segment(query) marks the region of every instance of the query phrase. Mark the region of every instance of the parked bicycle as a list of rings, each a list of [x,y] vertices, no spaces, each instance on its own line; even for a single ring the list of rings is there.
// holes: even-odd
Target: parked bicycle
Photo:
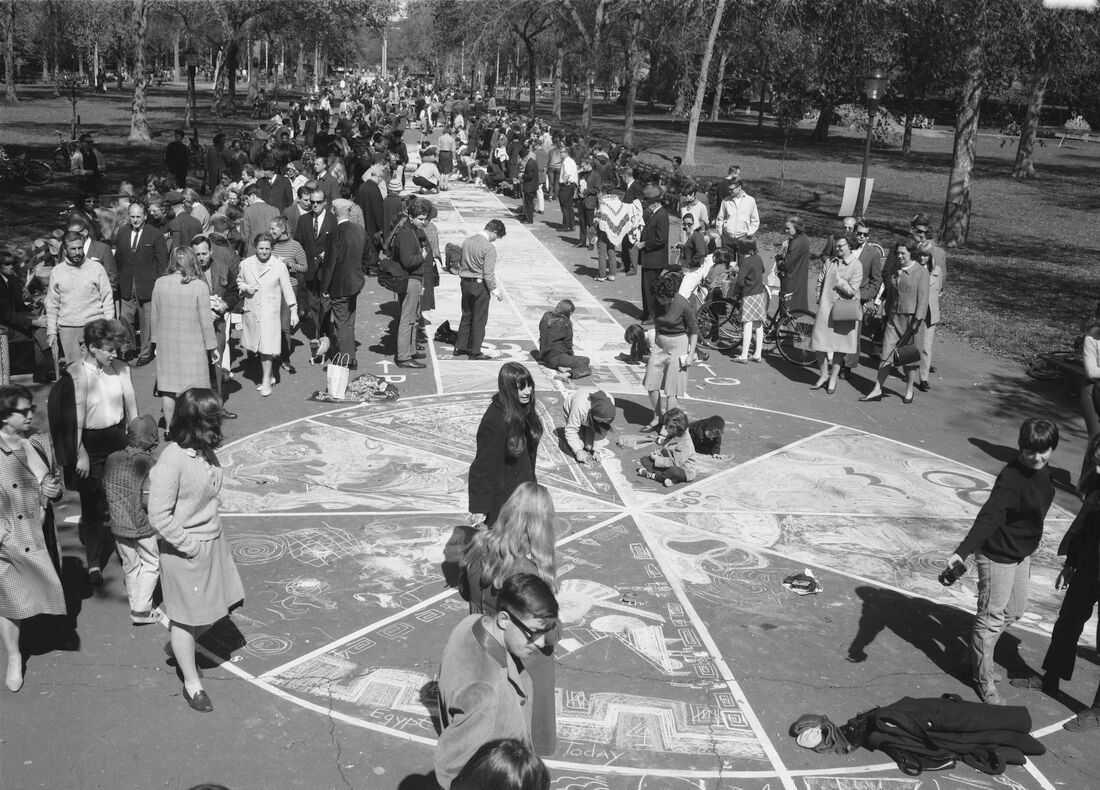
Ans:
[[[816,353],[810,348],[815,318],[814,314],[803,310],[790,310],[789,305],[790,294],[780,295],[769,290],[769,316],[764,325],[764,337],[782,357],[793,364],[808,367],[816,363]],[[725,350],[739,346],[743,339],[743,327],[740,301],[717,295],[705,301],[697,311],[700,344],[712,349]]]
[[[53,179],[53,169],[43,161],[29,158],[26,153],[13,157],[9,155],[5,147],[0,146],[0,185],[20,178],[33,185],[44,185]]]
[[[54,168],[63,171],[70,171],[72,155],[79,149],[79,141],[67,139],[64,133],[58,130],[54,132],[58,139],[58,146],[52,153],[51,158]]]

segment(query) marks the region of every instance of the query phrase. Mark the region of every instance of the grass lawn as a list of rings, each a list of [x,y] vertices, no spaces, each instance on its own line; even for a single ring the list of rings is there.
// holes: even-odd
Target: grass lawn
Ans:
[[[1075,141],[1060,149],[1048,141],[1036,156],[1040,179],[1023,183],[1010,178],[1015,146],[1000,147],[997,135],[981,136],[974,185],[974,211],[968,247],[948,252],[948,287],[942,304],[946,329],[974,347],[1007,359],[1028,360],[1038,351],[1067,348],[1100,296],[1100,269],[1095,265],[1100,243],[1100,144]],[[781,139],[772,125],[757,128],[754,118],[702,123],[696,153],[698,164],[687,172],[711,177],[724,174],[729,164],[737,163],[761,209],[764,246],[777,243],[787,213],[803,215],[815,252],[835,226],[844,176],[859,176],[863,142],[859,136],[836,128],[829,144],[810,144],[808,130],[801,130],[787,153],[784,186],[780,189]],[[951,130],[915,134],[912,155],[903,159],[898,150],[875,150],[870,169],[876,184],[869,211],[873,238],[886,247],[907,230],[911,215],[925,211],[937,225],[942,210],[951,155]],[[127,144],[130,93],[82,98],[79,108],[84,127],[97,133],[100,148],[108,158],[110,183],[128,180],[140,185],[151,168],[160,169],[160,153],[183,114],[184,90],[175,86],[151,90],[148,102],[153,144],[142,146]],[[45,158],[55,146],[52,129],[67,129],[72,107],[65,98],[55,99],[43,88],[23,89],[21,104],[0,106],[0,142]],[[5,241],[22,243],[53,228],[72,197],[72,182],[66,173],[45,187],[8,186],[0,196]],[[687,123],[663,114],[646,114],[643,106],[634,136],[646,159],[667,167],[673,155],[682,155]],[[209,105],[209,92],[200,90],[200,138],[207,145],[216,129],[227,131],[255,125],[243,115],[214,121],[201,108]],[[621,109],[611,104],[597,107],[594,132],[609,137],[621,136]],[[579,107],[566,105],[567,121],[577,120]],[[548,103],[539,109],[549,115]]]

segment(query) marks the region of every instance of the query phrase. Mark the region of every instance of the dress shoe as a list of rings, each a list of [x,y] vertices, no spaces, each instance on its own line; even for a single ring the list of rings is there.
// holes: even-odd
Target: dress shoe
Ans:
[[[287,360],[283,360],[280,365],[281,369],[291,375],[295,375],[296,371],[295,367]]]
[[[7,671],[5,680],[5,684],[9,691],[13,692],[18,692],[22,687],[24,683],[24,678],[22,668],[22,656],[9,656]]]
[[[473,361],[486,361],[492,359],[489,355],[482,353],[476,354],[471,354],[467,357]]]
[[[929,392],[931,388],[930,383],[926,381],[921,381],[916,384],[917,389],[923,392]]]
[[[428,367],[423,363],[412,359],[407,360],[400,360],[396,361],[396,367],[410,369],[422,369]]]
[[[914,396],[910,395],[911,396],[903,396],[902,403],[908,405],[914,403]]]
[[[223,419],[238,419],[238,414],[227,410],[223,410],[221,415]]]
[[[134,364],[138,367],[142,367],[148,365],[153,361],[153,357],[149,356],[147,357],[139,356],[136,360]]]
[[[411,358],[415,360],[421,360],[427,357],[426,353],[419,351],[414,353]]]
[[[878,402],[883,399],[883,395],[884,394],[880,393],[876,395],[867,395],[859,397],[858,400],[861,402]]]
[[[189,695],[185,687],[182,692],[185,700],[192,709],[201,712],[212,712],[214,708],[212,702],[207,694],[204,690],[200,690],[193,695]]]
[[[451,356],[456,358],[462,356],[467,356],[469,352],[465,350],[454,349]]]
[[[837,377],[842,380],[848,380],[851,372],[851,369],[847,367],[841,367]]]
[[[87,577],[90,585],[95,587],[102,586],[104,582],[103,576],[101,571],[98,567],[94,567],[89,569]]]
[[[1080,712],[1072,719],[1063,725],[1063,729],[1069,731],[1081,731],[1094,730],[1100,728],[1100,708],[1094,706],[1086,709]]]
[[[748,364],[748,357],[734,357],[733,362],[741,364]]]
[[[357,360],[352,360],[347,366],[349,370],[356,370],[358,369],[358,365]]]

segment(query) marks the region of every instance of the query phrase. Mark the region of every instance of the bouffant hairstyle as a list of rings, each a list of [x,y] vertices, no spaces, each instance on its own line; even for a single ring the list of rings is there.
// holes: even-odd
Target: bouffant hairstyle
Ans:
[[[176,443],[182,448],[195,450],[201,454],[213,465],[216,461],[213,452],[222,443],[222,402],[210,388],[189,388],[179,395],[170,428]]]
[[[9,384],[0,386],[0,421],[5,420],[12,414],[17,407],[19,400],[24,399],[29,402],[33,402],[32,394],[28,388],[19,384]]]
[[[93,348],[105,348],[108,344],[117,349],[122,348],[126,340],[126,330],[118,320],[99,318],[85,324],[83,333],[85,345],[89,350]]]

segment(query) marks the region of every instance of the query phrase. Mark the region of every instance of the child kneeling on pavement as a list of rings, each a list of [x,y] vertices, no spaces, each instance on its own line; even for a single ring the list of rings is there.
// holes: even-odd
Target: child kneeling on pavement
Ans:
[[[696,452],[689,430],[689,417],[683,409],[673,408],[664,414],[657,442],[657,448],[647,457],[642,459],[641,464],[636,470],[638,475],[661,482],[664,486],[669,487],[675,484],[693,481],[696,477]]]

